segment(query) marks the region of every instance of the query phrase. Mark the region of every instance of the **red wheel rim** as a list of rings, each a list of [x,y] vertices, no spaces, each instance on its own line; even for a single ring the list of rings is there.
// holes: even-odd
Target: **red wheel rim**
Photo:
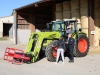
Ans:
[[[57,50],[58,48],[57,47],[53,47],[52,50],[52,54],[55,59],[57,56]]]
[[[78,50],[82,53],[84,53],[87,49],[87,41],[83,38],[79,40],[78,43]]]

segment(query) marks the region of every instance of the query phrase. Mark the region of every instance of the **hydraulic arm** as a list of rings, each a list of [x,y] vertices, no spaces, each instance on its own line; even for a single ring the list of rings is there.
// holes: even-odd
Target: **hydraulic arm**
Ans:
[[[26,47],[25,53],[27,54],[31,54],[32,56],[31,62],[34,62],[38,59],[39,53],[43,44],[43,40],[45,39],[49,40],[58,39],[60,37],[60,33],[58,32],[40,32],[38,33],[32,33],[30,37],[29,41]],[[48,46],[48,43],[47,44]]]

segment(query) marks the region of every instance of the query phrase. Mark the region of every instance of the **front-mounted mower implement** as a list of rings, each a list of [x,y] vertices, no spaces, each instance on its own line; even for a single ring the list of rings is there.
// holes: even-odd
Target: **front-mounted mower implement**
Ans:
[[[4,55],[4,60],[6,60],[10,62],[12,62],[12,64],[21,64],[26,61],[30,61],[30,58],[25,55],[23,50],[18,49],[14,48],[6,48]]]

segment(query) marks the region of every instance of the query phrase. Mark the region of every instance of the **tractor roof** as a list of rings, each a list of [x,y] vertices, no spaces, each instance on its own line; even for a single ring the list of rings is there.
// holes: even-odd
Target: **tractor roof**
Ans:
[[[57,22],[68,21],[78,21],[74,19],[63,19],[63,20],[51,21],[51,22],[55,23],[53,22]]]
[[[63,21],[76,21],[78,20],[72,19],[63,19]]]

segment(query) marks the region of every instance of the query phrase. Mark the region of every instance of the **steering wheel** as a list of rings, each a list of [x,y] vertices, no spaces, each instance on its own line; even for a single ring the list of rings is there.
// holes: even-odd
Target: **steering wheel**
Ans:
[[[62,29],[61,28],[58,28],[58,30],[61,30]],[[62,30],[65,30],[64,29],[63,27]]]

